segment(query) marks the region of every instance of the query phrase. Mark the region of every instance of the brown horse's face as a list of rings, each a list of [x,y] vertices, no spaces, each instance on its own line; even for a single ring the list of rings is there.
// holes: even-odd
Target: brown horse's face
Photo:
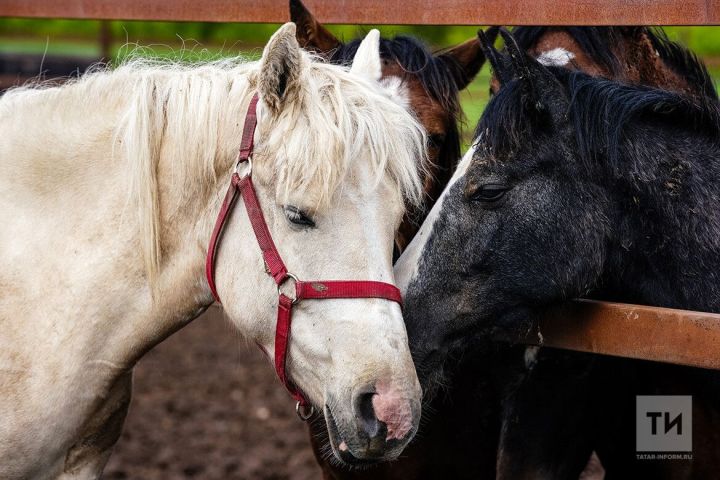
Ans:
[[[416,73],[407,73],[397,61],[388,59],[383,59],[383,79],[398,78],[403,86],[403,93],[406,97],[408,109],[412,110],[426,131],[428,140],[428,168],[423,179],[425,199],[424,204],[424,212],[428,211],[439,197],[451,177],[457,162],[457,158],[450,159],[442,158],[444,149],[454,149],[447,143],[457,141],[449,129],[457,129],[457,120],[454,113],[450,112],[437,100],[428,93]],[[417,232],[423,220],[412,213],[408,211],[398,230],[395,243],[400,251],[404,250]]]
[[[615,39],[609,47],[617,61],[617,68],[609,68],[596,60],[587,52],[583,48],[568,30],[558,26],[558,28],[550,28],[538,38],[535,43],[527,48],[528,53],[546,65],[563,66],[570,69],[581,71],[590,75],[603,77],[632,84],[644,85],[680,93],[697,94],[697,86],[691,85],[686,78],[675,71],[658,53],[648,29],[644,27],[584,27],[588,28],[611,28]],[[497,93],[500,83],[493,73],[490,88],[491,94]]]
[[[428,139],[428,168],[423,180],[424,186],[425,202],[420,212],[408,212],[402,222],[396,236],[396,245],[401,252],[418,230],[424,215],[433,205],[449,181],[460,157],[460,149],[458,129],[458,118],[460,114],[458,93],[472,81],[482,66],[485,59],[476,37],[461,44],[433,55],[423,51],[428,58],[428,65],[410,69],[402,64],[404,59],[383,57],[382,82],[396,82],[400,85],[399,94],[403,96],[409,110],[413,111],[426,131]],[[346,46],[321,25],[299,0],[290,0],[291,20],[298,25],[297,34],[298,42],[302,47],[329,58]],[[427,82],[451,84],[441,95],[433,95],[432,88],[428,88]]]

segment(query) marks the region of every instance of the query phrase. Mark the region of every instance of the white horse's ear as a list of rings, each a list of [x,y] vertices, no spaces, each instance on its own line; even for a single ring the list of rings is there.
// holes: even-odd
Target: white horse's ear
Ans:
[[[382,74],[382,68],[380,54],[380,33],[377,29],[373,29],[367,35],[361,43],[354,57],[350,72],[370,80],[379,81]]]
[[[299,89],[300,75],[302,67],[302,58],[299,45],[296,38],[296,25],[292,23],[286,23],[277,31],[273,35],[264,49],[261,61],[258,88],[260,98],[272,111],[277,112],[281,109],[283,103]]]

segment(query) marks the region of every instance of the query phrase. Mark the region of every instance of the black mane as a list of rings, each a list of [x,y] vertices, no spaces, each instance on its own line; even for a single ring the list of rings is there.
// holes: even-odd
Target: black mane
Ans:
[[[448,56],[438,55],[433,55],[423,43],[413,38],[405,36],[396,36],[392,38],[380,38],[380,55],[383,59],[395,61],[408,73],[416,76],[427,93],[438,102],[449,115],[451,120],[447,126],[446,138],[438,160],[440,166],[454,167],[460,157],[460,139],[458,123],[462,116],[462,112],[459,101],[459,90],[458,85],[467,83],[466,74],[459,64]],[[351,65],[362,39],[356,39],[343,45],[335,51],[329,61],[333,63]]]
[[[634,29],[642,28],[662,60],[677,74],[684,78],[692,88],[697,89],[697,93],[717,99],[717,91],[707,69],[694,53],[683,46],[670,40],[663,30],[643,27],[518,27],[513,30],[513,34],[520,48],[527,50],[534,46],[542,36],[553,30],[566,32],[594,62],[600,65],[616,78],[621,72],[621,62],[611,47],[620,44]]]
[[[581,157],[588,168],[596,165],[600,157],[604,156],[615,175],[620,176],[623,171],[620,151],[624,140],[624,136],[631,122],[639,119],[649,120],[672,125],[674,130],[678,132],[684,131],[697,135],[702,135],[714,142],[720,139],[720,110],[717,101],[713,98],[689,96],[643,86],[632,86],[603,79],[594,78],[579,72],[572,72],[567,79],[568,91],[571,98],[570,117],[574,125],[575,135]]]
[[[720,141],[720,104],[713,98],[689,96],[643,86],[629,85],[590,76],[584,73],[548,66],[548,71],[558,80],[570,101],[566,115],[574,130],[574,135],[581,160],[586,168],[594,170],[603,156],[615,175],[622,174],[620,149],[631,122],[640,119],[672,124],[675,130],[706,136],[710,142]],[[528,101],[521,80],[515,79],[503,86],[486,107],[475,133],[479,146],[492,152],[494,157],[501,158],[515,152],[540,130],[550,128],[552,121],[547,110],[537,110],[534,104]]]

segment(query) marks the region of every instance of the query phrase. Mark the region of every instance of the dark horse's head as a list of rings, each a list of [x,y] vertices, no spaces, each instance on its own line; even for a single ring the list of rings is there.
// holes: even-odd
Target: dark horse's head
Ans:
[[[700,212],[680,226],[677,216],[694,210],[682,202],[697,201],[704,193],[695,182],[694,168],[685,157],[688,149],[711,144],[717,137],[717,103],[709,98],[702,107],[695,97],[609,81],[559,67],[544,66],[519,48],[510,34],[503,31],[509,54],[501,54],[488,45],[486,53],[501,84],[478,124],[475,142],[418,233],[397,264],[395,272],[399,286],[405,290],[405,317],[410,342],[420,379],[430,385],[453,348],[465,349],[472,340],[496,337],[515,339],[530,326],[538,310],[554,302],[608,289],[663,304],[673,283],[631,283],[639,271],[653,271],[652,262],[669,262],[649,256],[667,254],[675,242],[667,240],[692,226],[699,232]],[[649,298],[653,288],[659,298]],[[720,244],[708,237],[707,243]]]
[[[460,157],[460,147],[459,120],[462,115],[458,95],[474,78],[484,63],[485,59],[478,39],[474,38],[452,48],[433,54],[418,40],[404,36],[397,36],[391,39],[380,38],[380,55],[383,61],[383,79],[395,78],[400,81],[410,109],[415,113],[428,134],[430,167],[424,180],[425,202],[422,208],[414,212],[408,212],[400,227],[396,240],[397,245],[401,251],[412,238],[422,221],[422,215],[432,206],[449,180]],[[336,64],[351,64],[360,43],[360,38],[344,44],[319,23],[300,0],[290,0],[291,20],[298,25],[297,36],[301,47],[315,52]]]

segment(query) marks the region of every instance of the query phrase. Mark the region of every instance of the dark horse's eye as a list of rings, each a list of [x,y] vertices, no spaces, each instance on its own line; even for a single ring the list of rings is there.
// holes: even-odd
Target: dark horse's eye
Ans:
[[[307,227],[315,227],[315,223],[308,215],[298,208],[291,205],[287,205],[283,207],[286,218],[293,224],[298,226]]]
[[[506,185],[495,183],[491,183],[480,186],[472,195],[472,200],[474,200],[490,204],[496,203],[503,198],[508,189]]]

